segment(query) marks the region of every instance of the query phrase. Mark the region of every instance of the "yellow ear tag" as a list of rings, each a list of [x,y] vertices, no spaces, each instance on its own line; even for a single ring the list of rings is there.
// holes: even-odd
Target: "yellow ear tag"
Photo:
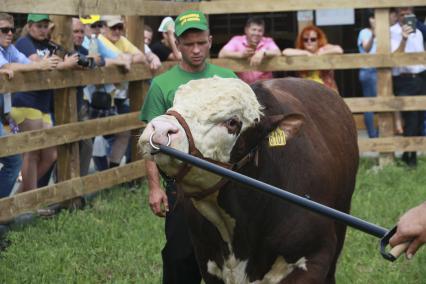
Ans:
[[[286,143],[286,139],[284,131],[280,128],[279,127],[269,134],[269,146],[271,147],[284,146]]]

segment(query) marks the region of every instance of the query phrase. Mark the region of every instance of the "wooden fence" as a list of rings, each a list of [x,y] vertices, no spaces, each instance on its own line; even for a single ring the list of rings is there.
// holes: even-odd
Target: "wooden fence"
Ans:
[[[58,145],[59,153],[57,166],[59,182],[56,184],[0,200],[0,222],[5,222],[24,212],[33,211],[48,204],[57,203],[100,190],[114,185],[140,178],[145,175],[143,161],[135,159],[129,164],[83,177],[79,177],[78,141],[99,135],[104,135],[129,130],[133,130],[133,153],[136,158],[135,139],[143,124],[137,118],[147,86],[146,80],[152,78],[153,74],[143,65],[134,65],[131,71],[126,73],[115,67],[101,68],[94,70],[43,71],[19,73],[11,80],[0,77],[0,93],[46,89],[55,89],[55,113],[57,125],[51,129],[31,131],[0,138],[0,157]],[[48,13],[54,15],[53,19],[57,25],[57,37],[62,45],[71,47],[71,16],[93,14],[119,14],[127,16],[127,26],[128,38],[142,49],[144,16],[153,16],[176,15],[187,9],[197,9],[209,14],[221,14],[259,12],[276,12],[306,10],[324,8],[376,8],[377,54],[359,54],[329,55],[314,57],[280,57],[271,59],[260,66],[257,70],[270,71],[284,71],[334,69],[354,69],[364,67],[376,67],[378,71],[378,98],[350,98],[344,99],[354,113],[370,111],[379,112],[379,122],[380,138],[359,140],[360,152],[371,151],[386,153],[381,155],[382,162],[389,160],[395,151],[426,151],[426,137],[393,137],[393,111],[426,110],[426,96],[406,97],[394,97],[392,93],[391,67],[411,65],[426,61],[426,53],[390,54],[389,23],[389,7],[400,7],[408,4],[404,2],[393,0],[364,0],[358,1],[338,0],[245,0],[243,5],[235,5],[235,1],[224,0],[194,3],[158,1],[126,0],[38,0],[36,4],[30,0],[3,0],[0,6],[0,11],[12,13]],[[77,122],[76,87],[88,84],[118,83],[122,81],[130,81],[129,95],[132,113],[81,122]],[[211,59],[213,63],[236,71],[253,70],[245,60]],[[410,0],[410,6],[426,6],[426,0]],[[163,72],[175,63],[168,63],[163,66]]]

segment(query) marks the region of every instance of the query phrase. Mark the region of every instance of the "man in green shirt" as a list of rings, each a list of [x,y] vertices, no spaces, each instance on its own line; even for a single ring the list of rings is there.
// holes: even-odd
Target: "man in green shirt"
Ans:
[[[182,55],[182,60],[170,70],[154,78],[141,111],[140,120],[148,122],[154,118],[163,114],[172,106],[176,90],[182,85],[192,80],[216,76],[230,78],[237,78],[232,71],[206,62],[212,42],[212,37],[209,32],[208,24],[204,14],[198,11],[189,10],[180,14],[175,21],[176,44]],[[194,254],[182,206],[178,204],[170,213],[168,208],[173,208],[176,197],[176,187],[173,180],[163,175],[166,191],[165,193],[160,186],[160,174],[155,162],[147,160],[146,167],[149,192],[149,204],[154,214],[161,217],[166,217],[165,227],[166,239],[166,244],[162,252],[163,264],[163,283],[189,284],[200,283],[201,278]]]

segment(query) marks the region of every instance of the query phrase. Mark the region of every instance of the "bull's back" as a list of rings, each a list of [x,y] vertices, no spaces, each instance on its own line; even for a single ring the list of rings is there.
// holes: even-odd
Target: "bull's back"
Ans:
[[[295,78],[282,78],[263,82],[260,87],[266,90],[264,98],[259,98],[265,106],[265,113],[274,115],[278,113],[301,113],[306,117],[300,134],[286,145],[279,153],[275,153],[268,158],[277,163],[276,168],[280,169],[277,175],[285,175],[284,179],[288,179],[285,183],[303,191],[308,183],[316,191],[321,192],[321,200],[338,209],[347,211],[352,193],[354,188],[359,156],[357,141],[357,131],[351,112],[341,97],[332,90],[313,81]],[[295,177],[302,177],[300,181],[289,181]],[[271,156],[279,156],[283,159],[275,159]],[[266,153],[270,151],[278,151],[266,149]]]

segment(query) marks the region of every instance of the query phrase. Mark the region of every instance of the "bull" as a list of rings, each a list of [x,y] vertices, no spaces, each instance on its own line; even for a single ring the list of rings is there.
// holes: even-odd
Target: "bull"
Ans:
[[[344,212],[349,212],[351,199],[355,185],[359,157],[356,128],[350,111],[342,99],[331,89],[312,81],[294,78],[275,79],[260,82],[250,86],[237,79],[210,78],[192,81],[180,87],[176,93],[173,106],[167,113],[154,119],[149,123],[139,139],[139,144],[145,159],[154,159],[161,170],[168,175],[176,178],[181,192],[195,253],[205,283],[334,283],[337,260],[345,239],[346,226],[266,194],[189,165],[163,154],[152,155],[152,144],[169,144],[174,148],[234,169],[240,173],[281,188]]]

